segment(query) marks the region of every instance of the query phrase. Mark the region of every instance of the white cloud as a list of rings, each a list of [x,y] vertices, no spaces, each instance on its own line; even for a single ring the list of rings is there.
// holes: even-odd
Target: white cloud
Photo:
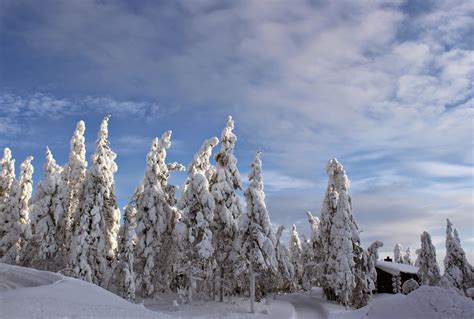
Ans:
[[[415,165],[420,171],[428,175],[438,177],[456,177],[471,178],[471,181],[474,177],[474,166],[452,164],[440,162],[420,162]]]

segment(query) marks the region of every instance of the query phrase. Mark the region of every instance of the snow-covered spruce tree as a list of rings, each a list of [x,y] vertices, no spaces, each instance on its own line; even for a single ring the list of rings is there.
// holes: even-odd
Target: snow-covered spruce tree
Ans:
[[[378,249],[382,247],[383,247],[383,242],[379,241],[376,241],[371,244],[367,250],[368,260],[368,266],[370,274],[369,279],[368,287],[370,292],[374,291],[376,288],[377,278],[377,274],[375,266],[379,258]]]
[[[336,300],[344,305],[360,306],[362,301],[367,301],[368,292],[367,279],[368,275],[365,271],[367,261],[363,258],[366,254],[360,246],[359,231],[352,214],[352,206],[349,191],[350,182],[341,164],[335,159],[331,159],[325,167],[329,178],[328,185],[321,212],[320,224],[317,239],[317,256],[319,281],[323,289],[324,294],[328,300]]]
[[[394,247],[394,262],[399,263],[403,263],[403,246],[399,243],[397,243]]]
[[[254,313],[255,287],[255,272],[259,273],[259,280],[272,275],[278,270],[278,264],[275,257],[275,252],[276,240],[272,228],[265,202],[265,196],[262,175],[261,151],[257,151],[249,173],[249,184],[248,188],[244,193],[247,205],[247,213],[242,215],[240,219],[239,232],[239,237],[236,245],[236,249],[240,248],[239,255],[240,259],[247,265],[238,269],[237,273],[242,273],[242,270],[248,267],[250,282],[250,312]],[[260,293],[263,294],[270,288],[264,287],[260,283]]]
[[[278,265],[278,275],[276,279],[277,283],[278,290],[285,292],[290,292],[293,286],[294,268],[290,260],[290,254],[288,249],[281,241],[281,237],[285,228],[282,224],[278,229],[276,233],[276,243],[275,252]]]
[[[417,256],[417,257],[414,264],[416,267],[420,267],[420,261],[421,247],[419,250],[418,248],[415,252]]]
[[[1,164],[0,185],[0,204],[5,202],[5,201],[9,196],[13,183],[15,179],[15,174],[14,167],[15,161],[12,157],[10,148],[5,148],[3,151],[3,157],[0,163]]]
[[[302,273],[301,280],[302,288],[308,291],[310,290],[313,284],[314,272],[314,253],[311,241],[305,237],[307,236],[302,235],[301,248],[302,249],[301,256],[301,265]]]
[[[42,269],[52,271],[57,271],[59,266],[57,258],[58,254],[57,237],[56,231],[58,230],[56,217],[58,209],[62,211],[60,193],[60,187],[62,168],[57,165],[49,148],[47,146],[46,151],[46,157],[44,167],[44,175],[43,180],[39,183],[31,204],[30,212],[31,220],[32,236],[27,248],[25,259],[25,265],[32,266],[38,269]]]
[[[166,151],[171,145],[171,131],[166,131],[161,139],[155,138],[152,143],[151,148],[147,156],[145,175],[135,193],[129,205],[137,206],[137,225],[136,229],[137,239],[134,268],[137,275],[137,287],[143,297],[149,297],[158,290],[169,290],[171,277],[174,270],[177,246],[177,239],[175,231],[175,226],[180,216],[175,203],[174,187],[167,182],[172,169],[182,169],[181,165],[176,163],[166,164]]]
[[[3,152],[3,157],[0,163],[1,164],[0,185],[0,241],[7,230],[8,232],[9,224],[7,227],[7,222],[9,221],[9,217],[5,211],[7,201],[10,195],[13,184],[15,180],[15,171],[14,167],[15,161],[12,157],[11,152],[9,148],[5,148]],[[2,256],[2,252],[0,248],[0,259]]]
[[[439,268],[436,259],[436,251],[434,245],[432,244],[431,237],[429,233],[425,231],[421,235],[421,248],[419,251],[419,256],[417,260],[419,269],[418,276],[422,285],[429,285],[433,286],[437,285],[441,277]]]
[[[405,252],[405,255],[403,257],[403,263],[405,264],[412,265],[413,263],[412,258],[412,254],[411,247],[408,247]]]
[[[302,249],[298,233],[296,229],[296,225],[293,224],[288,245],[288,247],[290,254],[290,260],[293,266],[295,274],[293,279],[294,285],[294,289],[298,289],[301,283],[303,271],[302,263],[301,261]]]
[[[74,234],[71,252],[71,258],[70,262],[76,277],[106,287],[110,278],[116,257],[118,235],[120,219],[120,212],[117,207],[114,183],[114,175],[117,170],[117,166],[115,162],[116,155],[110,148],[108,137],[108,124],[109,116],[106,116],[101,124],[96,143],[96,149],[91,158],[92,165],[85,178],[84,185],[80,193],[76,215],[78,219]]]
[[[118,284],[120,295],[125,299],[132,302],[135,301],[135,284],[134,261],[134,251],[136,243],[136,236],[135,232],[136,222],[136,217],[137,211],[135,206],[127,206],[124,208],[123,223],[120,228],[119,234],[118,253],[118,262],[117,267],[119,267]]]
[[[5,232],[0,240],[0,245],[1,257],[0,262],[12,264],[21,264],[25,253],[25,249],[31,236],[31,232],[29,214],[29,203],[32,193],[32,184],[33,166],[30,164],[34,157],[30,156],[20,165],[20,176],[19,181],[14,180],[11,187],[10,195],[6,201],[3,213],[4,215],[3,224]]]
[[[59,253],[57,258],[60,264],[60,268],[65,268],[69,262],[70,250],[72,241],[72,237],[79,222],[80,216],[75,215],[81,211],[77,209],[80,194],[87,172],[86,149],[84,135],[85,131],[85,122],[79,121],[76,126],[74,133],[70,141],[70,146],[69,161],[63,167],[59,189],[60,194],[59,199],[61,200],[55,215],[57,226],[56,242],[59,249]]]
[[[320,221],[318,217],[311,215],[313,214],[309,211],[307,211],[307,213],[308,221],[311,227],[311,232],[310,241],[314,248],[315,245],[316,244],[314,244],[317,238],[317,235],[319,227]]]
[[[215,173],[212,177],[210,183],[210,189],[215,201],[214,220],[211,227],[213,234],[213,243],[215,254],[215,258],[218,268],[214,278],[219,278],[219,300],[223,302],[224,289],[230,292],[233,290],[235,281],[234,268],[236,253],[234,249],[234,242],[238,235],[238,218],[243,214],[243,209],[240,200],[236,194],[236,190],[241,188],[241,183],[240,174],[237,167],[237,160],[233,153],[237,138],[233,132],[234,126],[234,121],[230,115],[227,120],[227,126],[222,130],[221,141],[221,150],[217,153],[215,157],[217,164]]]
[[[179,253],[179,265],[180,271],[186,274],[188,282],[188,297],[190,302],[192,302],[192,291],[194,284],[194,277],[200,277],[200,290],[204,292],[209,286],[209,282],[212,278],[212,257],[214,253],[214,249],[212,241],[213,238],[210,226],[213,220],[215,206],[214,199],[209,190],[209,182],[208,178],[212,176],[213,168],[209,161],[213,149],[218,143],[217,137],[213,137],[204,141],[204,142],[188,167],[188,176],[179,201],[178,206],[181,212],[181,218],[178,223]]]
[[[459,237],[456,230],[453,232],[452,224],[449,219],[447,219],[446,240],[446,255],[444,259],[444,266],[445,268],[443,276],[441,280],[440,285],[447,288],[453,288],[461,294],[467,295],[467,290],[471,285],[473,281],[473,268],[468,262],[464,251],[461,246]]]

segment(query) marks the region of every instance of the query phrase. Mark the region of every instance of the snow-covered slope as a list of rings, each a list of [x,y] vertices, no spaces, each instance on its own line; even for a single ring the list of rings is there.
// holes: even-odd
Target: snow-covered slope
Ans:
[[[0,318],[170,318],[170,316],[148,310],[142,306],[130,303],[115,295],[95,285],[79,280],[62,276],[55,273],[40,271],[33,269],[14,266],[0,263]]]

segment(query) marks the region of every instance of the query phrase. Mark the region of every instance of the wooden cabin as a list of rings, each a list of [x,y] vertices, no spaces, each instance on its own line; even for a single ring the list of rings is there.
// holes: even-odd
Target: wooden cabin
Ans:
[[[393,294],[402,292],[401,288],[404,282],[410,279],[414,279],[415,281],[420,282],[417,273],[419,268],[415,266],[404,264],[392,262],[390,258],[386,257],[388,258],[382,261],[377,261],[376,267],[377,275],[377,293],[389,293]]]

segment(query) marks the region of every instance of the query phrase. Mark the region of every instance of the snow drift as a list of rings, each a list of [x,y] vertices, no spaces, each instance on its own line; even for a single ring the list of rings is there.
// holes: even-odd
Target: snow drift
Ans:
[[[78,318],[170,318],[169,316],[147,310],[143,306],[130,303],[115,295],[95,285],[79,280],[67,277],[54,273],[4,264],[0,264],[0,318],[67,318],[71,317]]]

